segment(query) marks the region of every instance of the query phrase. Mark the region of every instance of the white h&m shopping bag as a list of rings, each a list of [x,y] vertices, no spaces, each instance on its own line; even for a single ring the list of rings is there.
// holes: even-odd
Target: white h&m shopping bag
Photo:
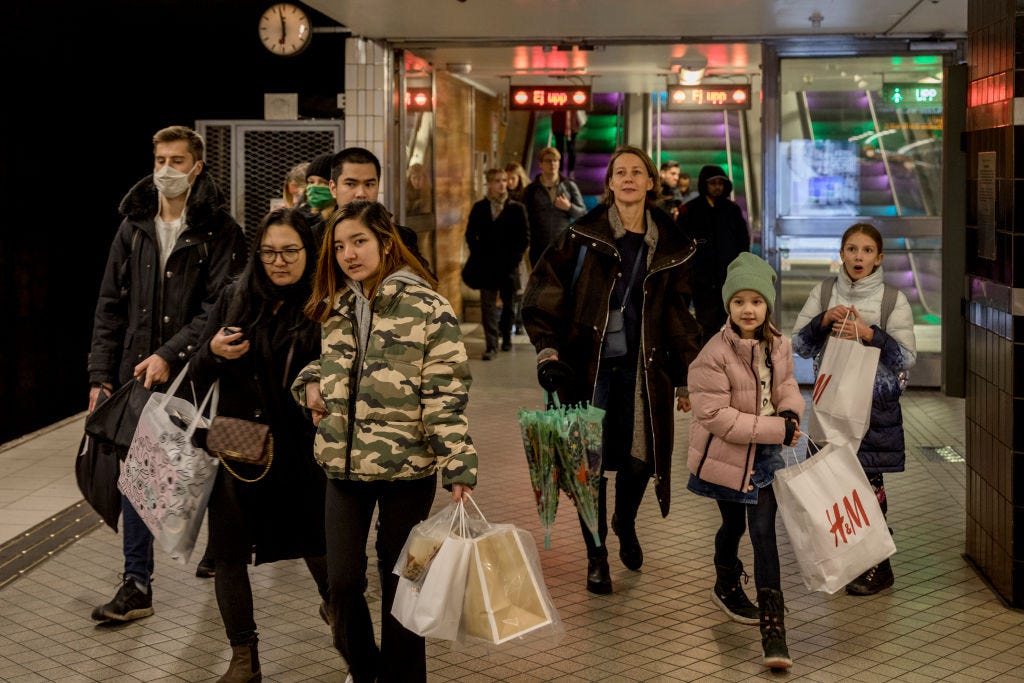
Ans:
[[[815,455],[801,463],[776,471],[773,486],[781,516],[795,554],[804,584],[809,590],[835,593],[863,572],[894,554],[896,549],[878,501],[851,444],[834,442],[826,445]]]
[[[833,337],[828,340],[815,382],[812,394],[812,410],[806,433],[817,443],[832,442],[853,444],[853,452],[857,451],[870,423],[874,382],[880,355],[880,348],[863,345],[859,340],[855,340]]]

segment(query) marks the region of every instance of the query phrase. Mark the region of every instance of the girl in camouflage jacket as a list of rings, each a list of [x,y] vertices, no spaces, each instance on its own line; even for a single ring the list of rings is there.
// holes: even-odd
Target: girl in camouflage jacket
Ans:
[[[392,571],[411,528],[429,515],[435,494],[437,470],[455,502],[464,498],[476,484],[477,458],[464,416],[471,376],[457,318],[449,302],[434,290],[435,280],[401,242],[387,209],[377,202],[356,201],[340,208],[329,220],[306,315],[322,324],[321,356],[305,367],[291,387],[297,401],[310,410],[317,429],[313,453],[327,474],[326,515],[327,558],[335,645],[346,661],[353,681],[426,681],[425,639],[403,628],[390,612],[399,579]],[[382,598],[382,642],[378,649],[365,596],[367,562],[366,543],[376,506],[379,520],[376,543]]]

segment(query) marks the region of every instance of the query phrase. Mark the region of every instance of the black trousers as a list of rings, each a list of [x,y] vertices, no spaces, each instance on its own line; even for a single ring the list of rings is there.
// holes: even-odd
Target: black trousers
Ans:
[[[499,332],[502,340],[510,338],[515,314],[516,287],[514,277],[510,274],[499,289],[480,289],[481,316],[486,342],[486,349],[497,351],[499,347]],[[500,294],[502,305],[499,318],[496,299]]]
[[[776,538],[775,522],[778,505],[771,485],[758,489],[758,501],[754,505],[719,500],[718,504],[722,518],[722,524],[716,535],[714,561],[717,566],[733,567],[738,557],[739,542],[748,524],[750,539],[753,547],[755,584],[758,590],[765,588],[781,590],[779,557]]]
[[[425,639],[404,628],[390,613],[399,580],[393,569],[411,529],[429,516],[437,487],[436,476],[413,480],[365,482],[328,479],[326,495],[326,528],[327,562],[334,626],[334,645],[345,659],[355,683],[414,683],[426,681]],[[376,546],[382,598],[381,604],[382,620],[381,645],[377,646],[365,593],[367,566],[366,546],[375,508],[378,512],[379,525]]]

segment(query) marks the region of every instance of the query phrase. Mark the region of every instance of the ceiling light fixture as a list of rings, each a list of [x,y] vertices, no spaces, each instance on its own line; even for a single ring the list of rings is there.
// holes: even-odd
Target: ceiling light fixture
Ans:
[[[812,28],[817,29],[821,28],[824,17],[819,10],[815,10],[808,18],[808,19],[812,26]]]

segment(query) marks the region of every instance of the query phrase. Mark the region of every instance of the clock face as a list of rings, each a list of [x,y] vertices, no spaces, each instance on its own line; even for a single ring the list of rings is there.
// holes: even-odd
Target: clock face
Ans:
[[[285,2],[272,5],[266,9],[260,17],[259,26],[259,36],[262,43],[269,51],[277,55],[286,56],[295,55],[303,51],[309,44],[312,36],[312,28],[310,20],[304,10],[295,4]]]

